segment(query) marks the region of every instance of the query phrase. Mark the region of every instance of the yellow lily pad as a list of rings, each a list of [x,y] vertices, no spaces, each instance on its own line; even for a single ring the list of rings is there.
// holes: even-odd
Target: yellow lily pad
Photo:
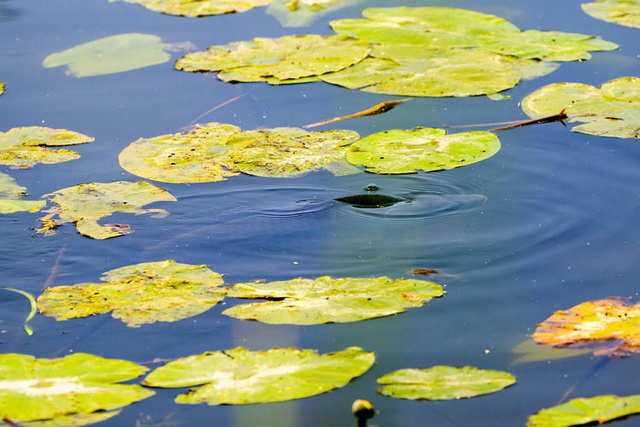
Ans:
[[[64,223],[70,222],[75,224],[79,233],[95,239],[105,239],[130,233],[130,226],[121,224],[101,225],[97,221],[116,212],[138,214],[152,213],[156,217],[163,217],[169,213],[162,209],[142,209],[141,207],[151,203],[165,201],[177,201],[170,193],[147,182],[137,182],[119,181],[109,183],[87,183],[65,188],[44,196],[57,205],[47,210],[48,214],[38,220],[43,224],[37,231],[46,234],[52,234],[55,228]]]
[[[105,313],[112,311],[113,318],[120,319],[128,326],[135,327],[160,321],[169,322],[180,320],[200,314],[208,310],[224,298],[226,289],[222,287],[223,282],[222,275],[212,271],[204,265],[194,265],[177,263],[173,260],[136,264],[108,271],[101,278],[104,283],[83,283],[71,286],[48,287],[36,301],[41,314],[54,317],[59,321]]]
[[[172,183],[187,183],[220,181],[240,173],[219,163],[220,155],[228,150],[226,144],[229,138],[240,133],[241,129],[233,125],[214,123],[209,123],[204,125],[199,125],[191,132],[165,135],[146,139],[142,138],[135,141],[125,148],[119,155],[120,165],[129,172],[143,178]]]
[[[74,151],[63,149],[52,150],[46,147],[55,147],[82,144],[94,141],[94,138],[76,132],[63,129],[55,129],[44,127],[35,126],[27,127],[13,128],[6,132],[0,132],[0,164],[23,169],[29,168],[39,163],[52,164],[78,159],[80,155]]]
[[[4,173],[0,173],[0,214],[5,214],[23,211],[34,212],[38,211],[44,207],[46,203],[45,201],[37,200],[21,200],[20,198],[27,195],[26,188],[17,184],[14,178]]]
[[[183,134],[165,135],[148,139],[140,139],[132,143],[121,152],[119,157],[121,166],[131,173],[148,179],[176,183],[220,181],[243,172],[250,175],[272,177],[294,177],[318,168],[324,167],[330,169],[333,164],[344,159],[348,149],[346,145],[358,139],[357,132],[347,130],[317,131],[311,132],[298,128],[278,128],[249,131],[243,131],[235,126],[217,123],[209,123],[203,125],[199,125],[192,131]]]
[[[567,310],[558,311],[536,327],[533,338],[537,343],[557,347],[580,348],[596,348],[595,354],[622,357],[640,353],[640,304],[633,305],[629,301],[619,298],[609,298],[601,300],[590,301],[577,305]]]

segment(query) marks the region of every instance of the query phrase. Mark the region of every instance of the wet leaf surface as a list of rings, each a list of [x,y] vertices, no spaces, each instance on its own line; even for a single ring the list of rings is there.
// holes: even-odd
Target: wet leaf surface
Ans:
[[[516,379],[510,373],[491,370],[484,370],[468,366],[462,368],[447,366],[436,366],[426,369],[404,369],[390,373],[378,378],[378,383],[383,385],[378,390],[381,394],[392,397],[416,400],[417,399],[440,400],[467,398],[499,391],[515,383]]]
[[[391,130],[371,135],[362,139],[351,145],[346,157],[352,164],[365,166],[367,172],[383,174],[392,174],[413,173],[418,170],[433,171],[454,168],[474,163],[489,158],[500,150],[500,141],[495,135],[489,132],[468,132],[446,135],[445,129],[427,128],[417,128],[412,130]]]
[[[78,353],[57,359],[37,359],[33,356],[11,353],[0,354],[0,417],[18,422],[50,419],[73,414],[88,414],[96,411],[117,409],[151,396],[155,392],[136,385],[115,384],[135,378],[146,372],[148,368],[128,361],[104,358],[90,354]]]
[[[619,418],[640,412],[640,395],[635,395],[623,397],[612,395],[605,395],[589,398],[578,398],[557,406],[542,410],[528,419],[527,427],[565,427],[589,424],[593,423],[600,424]]]
[[[194,265],[178,263],[172,260],[135,264],[106,272],[101,279],[104,283],[83,283],[71,286],[59,286],[46,289],[38,299],[38,308],[42,314],[54,317],[59,321],[105,313],[112,311],[113,318],[120,319],[128,326],[135,327],[160,321],[165,322],[177,321],[200,314],[208,310],[224,298],[226,289],[222,287],[223,282],[222,275],[212,271],[203,265]]]
[[[271,301],[237,305],[224,311],[225,315],[246,320],[257,320],[265,323],[280,324],[298,324],[305,325],[327,323],[339,323],[350,322],[397,314],[403,312],[408,308],[420,307],[433,298],[442,296],[444,292],[440,285],[430,282],[412,279],[400,279],[394,280],[386,277],[370,278],[332,278],[328,276],[323,276],[316,279],[299,278],[290,280],[265,283],[239,283],[229,289],[228,296],[239,298],[267,299]]]
[[[44,196],[57,206],[50,208],[47,215],[39,219],[42,224],[38,231],[45,234],[52,234],[55,228],[64,223],[70,222],[75,223],[78,233],[96,239],[104,239],[120,236],[128,233],[128,226],[118,225],[100,225],[97,221],[116,212],[136,214],[150,213],[157,217],[165,216],[169,213],[162,209],[141,209],[145,205],[156,202],[168,202],[176,200],[170,193],[147,182],[138,182],[119,181],[108,183],[87,183],[65,188]]]
[[[594,2],[582,4],[581,6],[584,12],[597,19],[612,23],[634,28],[640,28],[640,1],[635,0],[602,1],[598,0]]]
[[[211,15],[217,15],[230,13],[247,11],[257,7],[268,5],[273,0],[120,0],[130,3],[139,4],[150,10],[167,14],[180,16],[195,17]],[[119,0],[109,0],[113,2]]]
[[[94,141],[94,138],[72,131],[61,129],[54,129],[45,127],[33,126],[13,128],[6,132],[0,132],[0,164],[23,169],[29,168],[39,163],[48,164],[53,164],[77,159],[81,156],[75,151],[63,149],[54,150],[46,147],[55,147],[82,144]]]
[[[608,298],[603,300],[589,301],[565,310],[558,311],[536,327],[533,337],[536,342],[557,347],[586,348],[596,349],[595,355],[608,355],[616,357],[624,357],[633,354],[640,353],[640,304],[633,305],[629,301],[619,298]]]
[[[276,348],[264,351],[251,351],[241,347],[230,350],[210,352],[178,359],[156,369],[145,378],[143,384],[154,387],[175,388],[201,386],[177,397],[175,403],[192,404],[204,403],[211,405],[230,404],[234,405],[286,401],[320,394],[343,386],[364,373],[374,364],[375,355],[358,347],[351,347],[339,352],[320,354],[312,350],[302,350],[294,348]]]
[[[567,115],[572,116],[568,121],[585,123],[573,127],[572,131],[593,135],[621,138],[640,138],[640,77],[621,77],[605,83],[599,88],[590,85],[578,83],[556,83],[545,86],[526,96],[521,103],[523,111],[532,118],[553,114],[565,110]]]
[[[44,207],[46,202],[38,200],[22,200],[21,198],[27,195],[26,188],[17,184],[14,178],[4,173],[0,173],[0,214],[6,214],[23,211],[34,212],[38,211]]]

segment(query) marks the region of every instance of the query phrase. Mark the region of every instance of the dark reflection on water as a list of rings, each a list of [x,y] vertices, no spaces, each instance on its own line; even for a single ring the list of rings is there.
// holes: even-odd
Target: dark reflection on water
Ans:
[[[439,274],[423,278],[446,285],[446,296],[400,315],[356,323],[301,327],[242,322],[220,314],[236,300],[229,299],[200,316],[174,323],[157,323],[132,330],[106,315],[61,322],[39,315],[31,322],[36,334],[28,337],[21,328],[28,306],[18,295],[0,293],[0,350],[48,357],[80,351],[143,362],[241,346],[256,349],[293,346],[312,348],[329,353],[355,344],[377,353],[376,365],[365,376],[332,393],[292,402],[238,407],[181,406],[173,403],[177,390],[159,390],[157,395],[126,409],[103,426],[153,425],[164,420],[179,426],[307,426],[350,425],[350,403],[357,398],[370,399],[380,411],[373,423],[382,426],[523,426],[531,413],[555,404],[570,387],[577,387],[571,397],[637,393],[640,382],[628,374],[638,369],[639,359],[613,360],[591,375],[600,360],[589,356],[513,365],[512,348],[529,337],[537,324],[556,311],[588,300],[612,296],[638,298],[640,234],[637,217],[640,206],[640,146],[636,142],[574,134],[556,123],[499,133],[503,150],[487,161],[454,170],[398,176],[359,174],[337,177],[321,170],[292,180],[238,176],[223,182],[185,185],[155,183],[173,193],[179,202],[153,205],[171,212],[166,218],[117,214],[105,221],[131,224],[134,234],[101,242],[77,235],[72,225],[63,225],[52,238],[34,234],[37,214],[0,215],[2,284],[39,294],[44,286],[96,282],[104,271],[134,263],[169,259],[208,266],[224,275],[228,284],[255,279],[275,280],[326,275],[404,277],[416,268],[437,270]],[[200,48],[237,40],[296,33],[329,33],[327,22],[332,18],[360,17],[359,8],[350,8],[300,30],[283,29],[261,10],[221,17],[183,19],[155,13],[124,2],[68,0],[55,2],[0,1],[0,80],[8,84],[0,100],[2,131],[18,126],[41,125],[73,129],[96,137],[96,142],[76,148],[82,159],[63,164],[37,166],[29,170],[2,170],[17,178],[34,197],[85,181],[140,180],[118,167],[117,153],[136,138],[175,132],[212,107],[242,94],[240,99],[206,116],[206,120],[235,124],[247,129],[302,125],[364,109],[389,99],[383,96],[321,84],[270,86],[263,84],[225,84],[206,74],[174,72],[170,63],[125,73],[84,79],[65,77],[63,69],[43,69],[40,64],[46,55],[97,38],[125,32],[157,33],[167,42],[190,40]],[[498,103],[483,97],[456,99],[416,99],[386,114],[335,123],[335,128],[355,129],[363,136],[384,130],[502,121],[522,118],[518,103],[524,95],[545,84],[560,81],[579,81],[596,85],[622,75],[637,75],[640,65],[636,30],[603,23],[583,15],[577,3],[543,1],[531,4],[495,0],[484,2],[427,3],[434,6],[463,7],[504,16],[523,28],[549,29],[597,34],[623,45],[618,52],[595,53],[590,61],[563,64],[554,74],[519,85],[506,93],[513,98]],[[513,372],[519,383],[505,391],[477,398],[447,402],[416,402],[390,399],[376,394],[376,378],[393,370],[438,364],[467,365]],[[366,6],[397,6],[383,0],[371,0]],[[425,6],[424,0],[410,0],[402,5]],[[620,423],[633,426],[637,417]]]

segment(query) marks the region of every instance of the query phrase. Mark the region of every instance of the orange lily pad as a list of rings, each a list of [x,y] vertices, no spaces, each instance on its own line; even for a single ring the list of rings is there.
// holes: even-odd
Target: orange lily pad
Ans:
[[[623,298],[609,298],[600,300],[585,302],[566,310],[558,311],[539,325],[532,338],[538,343],[558,347],[581,348],[594,348],[594,355],[606,355],[614,357],[626,357],[633,354],[640,353],[640,303],[635,305]]]

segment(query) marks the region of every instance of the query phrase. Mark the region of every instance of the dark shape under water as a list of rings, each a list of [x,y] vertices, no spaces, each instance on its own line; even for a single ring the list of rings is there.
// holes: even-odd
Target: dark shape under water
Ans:
[[[334,199],[334,200],[352,205],[353,207],[360,208],[375,208],[388,207],[400,202],[408,202],[408,199],[398,198],[397,197],[379,194],[361,194],[357,195],[347,196]]]

